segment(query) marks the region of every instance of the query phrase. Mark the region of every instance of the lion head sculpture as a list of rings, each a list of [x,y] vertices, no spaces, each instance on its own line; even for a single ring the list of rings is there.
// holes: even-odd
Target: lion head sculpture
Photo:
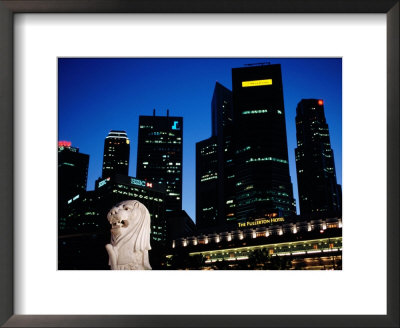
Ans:
[[[111,226],[111,243],[106,245],[106,247],[109,257],[109,264],[112,270],[152,270],[149,263],[148,252],[151,248],[150,243],[150,215],[146,207],[136,200],[127,200],[116,205],[107,213],[107,218]]]

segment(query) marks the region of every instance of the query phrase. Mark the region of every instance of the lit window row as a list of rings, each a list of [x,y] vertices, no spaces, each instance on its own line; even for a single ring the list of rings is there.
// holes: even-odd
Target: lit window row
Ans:
[[[263,158],[251,158],[245,162],[247,163],[251,162],[268,161],[273,161],[286,164],[288,163],[288,161],[281,159],[270,157],[265,157]]]
[[[201,182],[204,182],[210,180],[217,179],[217,177],[218,179],[217,174],[216,174],[212,176],[205,176],[201,178]]]
[[[208,152],[201,150],[201,155],[205,156],[215,154],[216,152],[216,150],[206,151]]]
[[[236,154],[238,154],[246,151],[251,149],[251,147],[249,146],[246,147],[240,150],[236,151]]]
[[[268,113],[268,110],[266,109],[262,109],[258,110],[253,110],[243,111],[242,113],[243,115],[254,114],[259,114]]]
[[[268,113],[268,111],[273,112],[273,110],[261,109],[259,110],[251,110],[243,111],[242,113],[243,115],[260,114]],[[279,114],[282,114],[282,111],[280,110],[275,111]]]
[[[154,144],[181,144],[181,141],[169,141],[153,140],[145,140],[145,143]]]

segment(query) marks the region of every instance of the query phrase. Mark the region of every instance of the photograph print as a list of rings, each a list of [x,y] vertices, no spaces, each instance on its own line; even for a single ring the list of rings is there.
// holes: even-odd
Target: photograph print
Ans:
[[[58,270],[342,270],[342,58],[260,58],[58,58]]]

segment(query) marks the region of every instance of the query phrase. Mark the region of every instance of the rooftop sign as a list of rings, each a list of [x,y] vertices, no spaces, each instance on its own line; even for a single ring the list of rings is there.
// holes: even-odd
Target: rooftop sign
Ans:
[[[110,177],[106,177],[108,178],[101,180],[98,184],[98,188],[102,187],[103,186],[109,181],[110,181]]]
[[[71,147],[71,142],[69,141],[59,141],[58,143],[58,147]]]
[[[180,127],[178,126],[179,122],[178,121],[174,121],[174,123],[172,127],[172,130],[180,130]]]
[[[246,81],[242,81],[242,87],[255,87],[259,86],[272,85],[272,79],[263,79],[265,80],[260,80]]]
[[[131,178],[131,184],[133,184],[138,186],[152,188],[153,186],[154,185],[150,182],[147,182],[143,180],[140,180],[135,178]]]

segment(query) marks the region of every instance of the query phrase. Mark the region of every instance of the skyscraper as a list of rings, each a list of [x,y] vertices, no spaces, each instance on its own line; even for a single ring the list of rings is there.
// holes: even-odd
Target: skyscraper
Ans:
[[[80,148],[72,147],[70,141],[59,141],[58,144],[58,227],[61,232],[65,227],[66,223],[65,219],[65,215],[67,211],[68,204],[72,202],[73,199],[77,199],[79,195],[86,192],[88,172],[89,155],[78,152]]]
[[[227,220],[234,218],[234,182],[233,161],[232,138],[232,131],[233,127],[232,122],[233,115],[232,102],[232,92],[218,82],[216,82],[211,103],[212,125],[212,137],[196,143],[196,224],[198,228],[205,229],[224,225]]]
[[[89,159],[89,155],[85,154],[79,152],[79,148],[73,147],[71,146],[71,142],[67,141],[58,141],[58,197],[59,209],[68,203],[66,202],[79,194],[86,191]]]
[[[219,190],[220,183],[219,182],[218,170],[217,137],[215,136],[196,143],[196,226],[200,229],[204,229],[214,227],[218,224],[218,207],[220,195]]]
[[[306,217],[317,218],[341,216],[341,187],[337,185],[335,169],[334,156],[330,141],[329,131],[324,112],[324,102],[320,99],[302,99],[298,104],[296,110],[296,124],[297,146],[295,150],[300,212],[301,216]]]
[[[223,225],[228,220],[234,219],[235,201],[235,188],[233,164],[233,146],[232,142],[233,122],[232,92],[218,82],[216,83],[211,104],[212,116],[212,136],[215,136],[217,140],[218,188],[218,219],[219,225]]]
[[[103,165],[102,170],[102,178],[110,177],[115,174],[128,175],[129,165],[130,146],[130,142],[125,131],[111,130],[105,140],[104,145]]]
[[[167,116],[155,116],[155,109],[152,116],[139,116],[139,123],[138,149],[137,158],[137,173],[136,175],[139,179],[148,180],[164,186],[166,190],[166,211],[182,210],[182,181],[183,131],[183,117],[170,117],[167,109]]]
[[[235,171],[236,189],[236,220],[240,221],[266,217],[273,213],[278,213],[286,218],[295,215],[295,207],[291,180],[289,171],[287,142],[281,70],[281,65],[266,65],[237,68],[232,69],[233,100],[234,118]]]

